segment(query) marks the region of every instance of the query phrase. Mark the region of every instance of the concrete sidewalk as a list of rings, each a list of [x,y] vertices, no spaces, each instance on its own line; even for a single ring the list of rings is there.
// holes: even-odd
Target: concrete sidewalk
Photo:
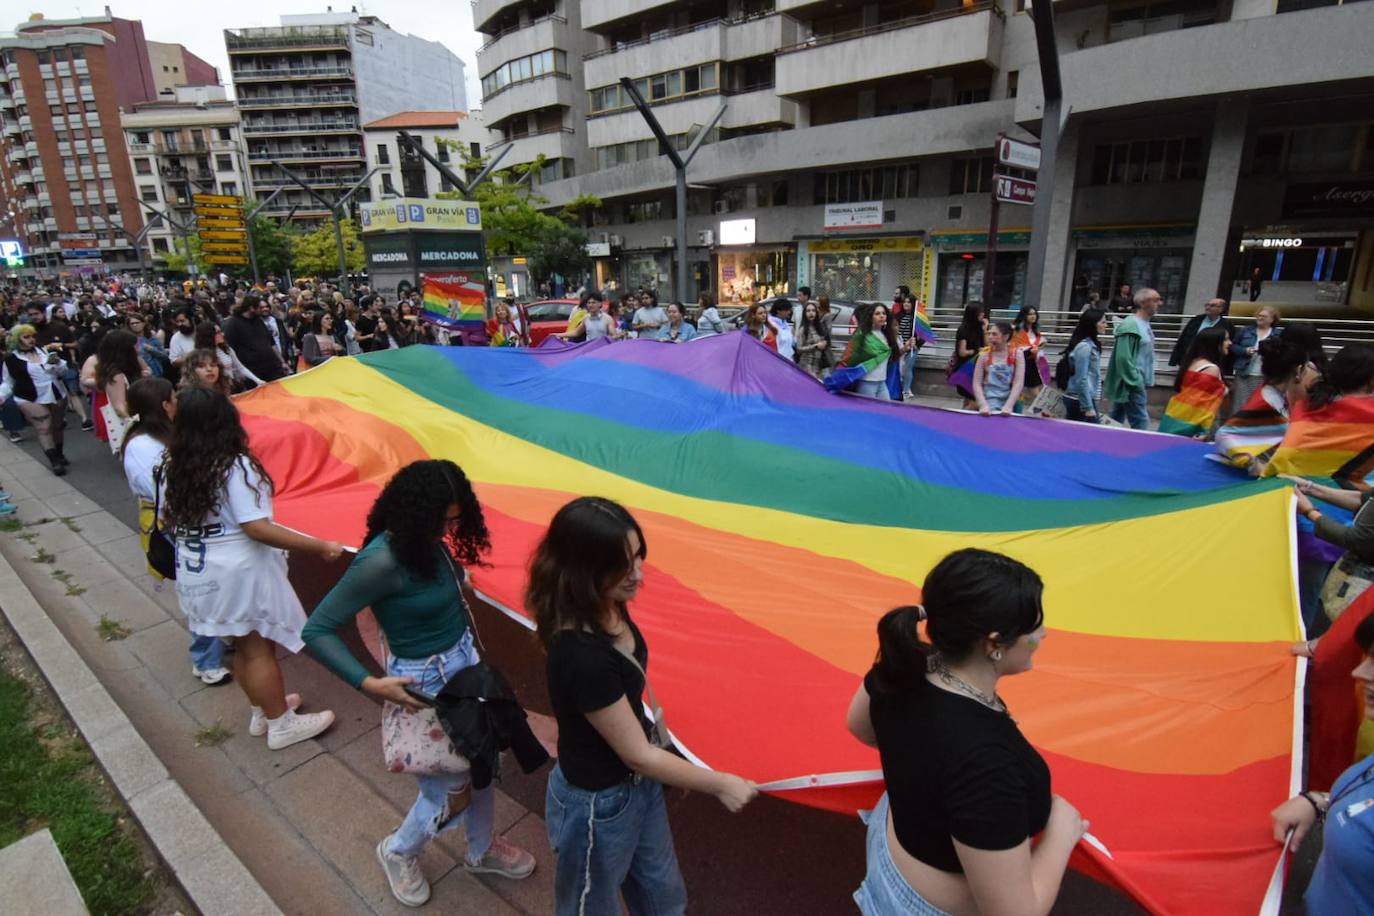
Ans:
[[[161,763],[284,913],[407,913],[392,897],[373,853],[378,839],[396,827],[415,795],[413,778],[384,772],[381,761],[379,707],[305,656],[284,656],[282,666],[289,690],[303,694],[306,710],[333,709],[337,724],[322,737],[273,754],[262,739],[249,736],[247,702],[236,686],[206,687],[191,675],[187,632],[171,586],[159,590],[147,574],[137,533],[17,447],[0,442],[0,480],[18,506],[24,529],[0,534],[0,552],[67,641],[105,687]],[[551,911],[553,870],[543,820],[498,790],[496,829],[537,856],[539,867],[531,878],[518,882],[468,875],[460,865],[464,847],[460,829],[444,836],[421,858],[425,875],[433,884],[432,912],[485,914],[541,914]],[[219,746],[196,746],[196,732],[219,722],[233,734]],[[97,630],[103,617],[128,630],[127,638],[105,641]]]

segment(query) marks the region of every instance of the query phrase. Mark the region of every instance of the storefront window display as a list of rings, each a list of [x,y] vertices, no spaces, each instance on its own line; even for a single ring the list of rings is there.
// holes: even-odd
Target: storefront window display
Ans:
[[[1157,289],[1163,300],[1162,312],[1179,315],[1184,309],[1190,254],[1187,250],[1161,250],[1103,249],[1079,252],[1074,276],[1086,278],[1088,289],[1098,292],[1104,302],[1109,301],[1122,284],[1128,285],[1134,290],[1147,287]]]
[[[918,237],[893,237],[877,239],[826,239],[808,243],[811,265],[807,281],[816,295],[826,294],[834,301],[887,301],[895,288],[905,285],[914,290],[922,289],[925,259],[923,240]]]
[[[792,293],[792,278],[794,274],[795,256],[789,249],[751,249],[740,251],[722,251],[717,254],[717,280],[718,298],[721,304],[744,305]]]
[[[983,302],[986,255],[982,253],[964,252],[940,255],[939,282],[937,305],[944,308],[959,308],[971,302]],[[1009,251],[997,253],[995,285],[990,307],[996,309],[1019,310],[1024,303],[1028,257],[1025,251]]]

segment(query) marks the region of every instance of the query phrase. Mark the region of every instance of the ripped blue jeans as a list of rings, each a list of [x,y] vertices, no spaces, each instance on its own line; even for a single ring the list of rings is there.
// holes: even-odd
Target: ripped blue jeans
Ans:
[[[393,837],[388,852],[406,857],[418,855],[428,841],[440,832],[464,824],[466,833],[468,862],[478,862],[491,846],[493,835],[495,796],[493,786],[472,791],[470,804],[458,815],[448,818],[449,795],[461,792],[468,785],[469,775],[461,774],[416,777],[419,791],[417,798]],[[446,682],[459,671],[479,662],[470,628],[456,644],[444,652],[428,658],[414,659],[389,657],[386,672],[392,676],[415,678],[414,688],[430,694],[437,694]]]
[[[912,888],[901,873],[892,857],[887,840],[887,825],[889,809],[888,795],[885,791],[872,812],[860,813],[867,827],[866,842],[866,876],[853,897],[863,916],[890,916],[895,913],[907,916],[950,916],[947,912],[933,905]]]

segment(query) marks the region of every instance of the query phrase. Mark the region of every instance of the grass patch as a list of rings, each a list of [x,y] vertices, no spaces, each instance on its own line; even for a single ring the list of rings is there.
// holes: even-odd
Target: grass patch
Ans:
[[[77,585],[68,582],[64,595],[75,597],[85,594],[87,590],[85,587]]]
[[[17,518],[11,516],[0,520],[0,532],[16,532],[24,529],[24,522]]]
[[[17,535],[18,539],[22,540],[31,545],[36,543],[38,535],[35,532],[25,532]]]
[[[55,562],[56,556],[40,546],[37,553],[32,558],[34,562],[45,564],[50,564]]]
[[[101,638],[106,641],[119,641],[129,637],[132,633],[121,621],[112,619],[107,616],[102,615],[96,629]]]
[[[195,746],[200,747],[216,747],[233,737],[234,732],[223,725],[221,721],[217,719],[214,724],[201,727],[195,734]]]
[[[65,594],[68,596],[80,596],[86,592],[85,588],[74,583],[71,579],[71,574],[61,569],[54,569],[50,574],[54,579],[62,583],[66,586],[66,590]]]
[[[72,533],[77,533],[81,532],[81,528],[75,521],[74,517],[61,517],[60,520]]]
[[[159,891],[159,885],[150,878],[130,824],[103,804],[96,783],[101,778],[84,743],[57,724],[34,722],[29,691],[24,683],[0,669],[0,848],[44,826],[50,828],[89,910],[97,916],[124,916],[143,912]]]

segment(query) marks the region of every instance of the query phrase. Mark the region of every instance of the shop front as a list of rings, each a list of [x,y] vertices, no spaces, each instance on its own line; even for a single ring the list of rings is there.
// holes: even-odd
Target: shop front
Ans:
[[[723,247],[715,252],[715,287],[718,301],[723,305],[745,305],[766,300],[772,297],[793,294],[795,287],[793,281],[797,271],[797,254],[791,245],[775,246]]]
[[[804,250],[799,256],[799,265],[805,265],[804,272],[799,270],[798,284],[810,286],[814,295],[828,295],[832,300],[841,302],[890,301],[897,287],[906,285],[923,301],[928,301],[929,264],[932,254],[921,236],[895,236],[872,238],[829,238],[800,242]]]
[[[954,232],[931,232],[930,243],[936,252],[935,307],[957,310],[972,302],[984,302],[988,239],[987,232]],[[998,231],[990,308],[1012,311],[1019,310],[1025,303],[1030,230],[1017,228]]]
[[[1186,311],[1185,297],[1194,239],[1193,228],[1186,226],[1140,226],[1136,227],[1083,227],[1072,230],[1076,257],[1073,281],[1074,297],[1084,300],[1088,292],[1097,292],[1103,303],[1109,302],[1123,284],[1133,289],[1155,288],[1163,299],[1162,312],[1176,314]],[[1060,307],[1071,310],[1082,306],[1081,301],[1071,301]]]

